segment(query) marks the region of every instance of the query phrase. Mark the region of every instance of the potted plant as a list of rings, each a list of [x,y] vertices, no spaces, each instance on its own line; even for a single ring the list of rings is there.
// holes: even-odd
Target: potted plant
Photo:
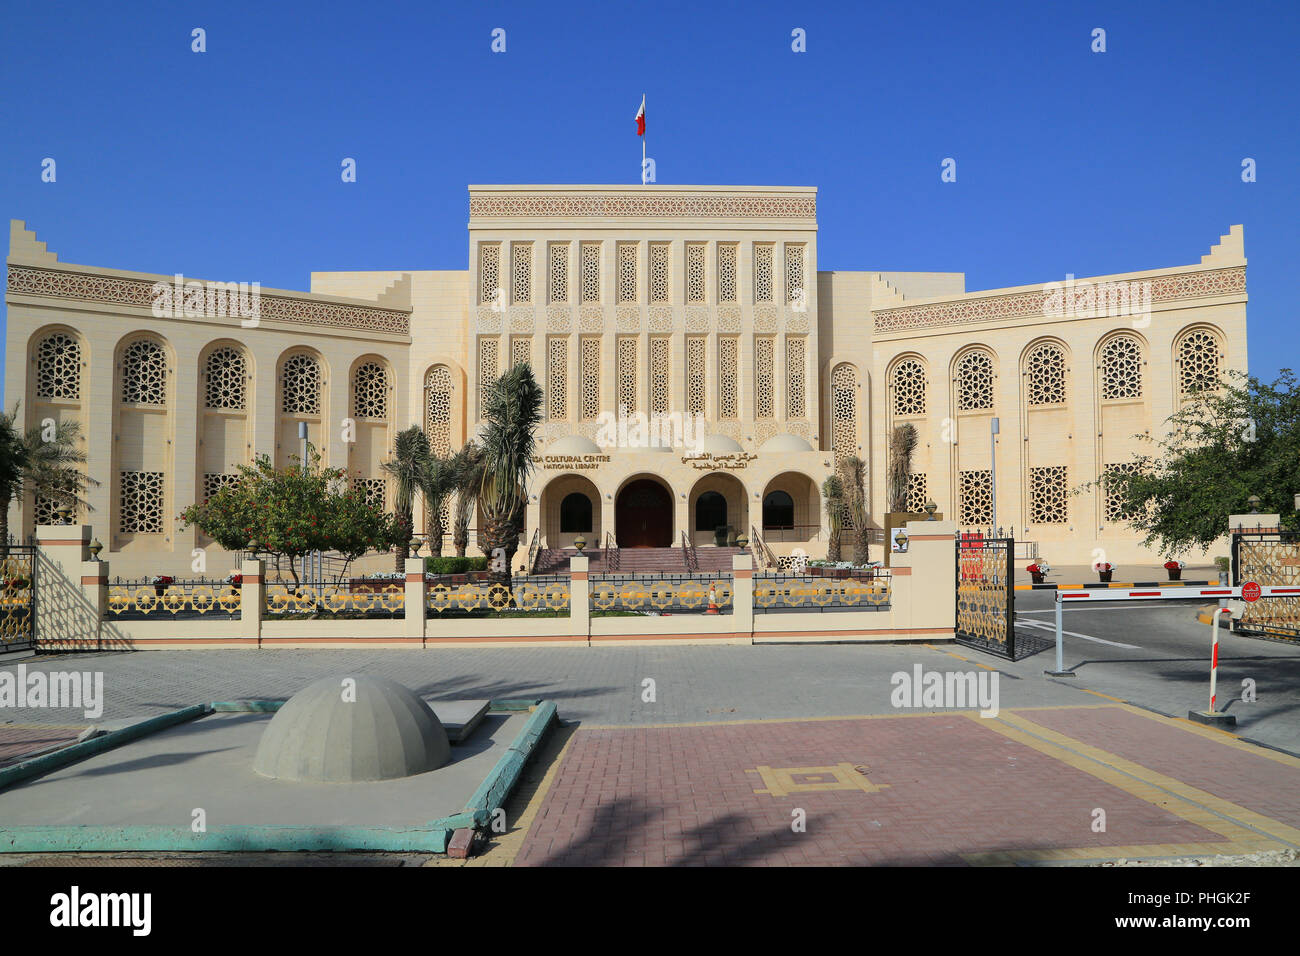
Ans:
[[[720,547],[725,547],[727,542],[728,526],[722,525],[715,527],[714,538],[715,546]]]
[[[1226,556],[1218,556],[1214,560],[1218,573],[1218,580],[1221,585],[1230,585],[1230,558]]]
[[[1033,584],[1043,584],[1045,575],[1050,569],[1046,565],[1035,562],[1026,567],[1026,571],[1031,574]]]
[[[1099,574],[1100,582],[1107,583],[1111,581],[1114,567],[1110,562],[1099,562],[1094,564],[1094,568]]]
[[[167,575],[156,575],[152,577],[151,582],[155,590],[156,596],[163,596],[167,588],[174,584],[174,577]]]
[[[1168,579],[1172,581],[1176,581],[1181,579],[1181,570],[1185,567],[1185,563],[1181,561],[1172,559],[1166,562],[1162,565],[1168,573]]]
[[[227,583],[232,587],[238,588],[238,587],[242,586],[242,572],[232,571],[227,577]]]

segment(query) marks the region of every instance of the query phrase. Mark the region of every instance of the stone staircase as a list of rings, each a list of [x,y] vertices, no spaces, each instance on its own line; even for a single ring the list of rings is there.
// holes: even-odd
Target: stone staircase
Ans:
[[[677,547],[620,549],[618,573],[664,573],[685,574],[687,570],[684,551]],[[732,567],[732,556],[741,550],[735,547],[703,547],[696,550],[700,574],[730,571]],[[563,574],[569,571],[571,558],[578,553],[575,549],[542,549],[539,553],[536,570],[537,574]],[[607,566],[607,556],[604,549],[588,549],[583,552],[589,559],[589,572],[593,574],[612,573]]]

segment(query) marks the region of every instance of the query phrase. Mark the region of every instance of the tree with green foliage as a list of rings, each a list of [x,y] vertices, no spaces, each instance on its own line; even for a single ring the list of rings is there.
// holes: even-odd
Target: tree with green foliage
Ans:
[[[1172,558],[1194,549],[1205,550],[1226,535],[1228,515],[1250,511],[1246,500],[1257,495],[1261,512],[1281,514],[1284,527],[1298,528],[1293,496],[1300,491],[1300,392],[1294,372],[1284,368],[1272,384],[1232,370],[1220,389],[1199,392],[1168,420],[1166,437],[1138,436],[1151,450],[1134,458],[1135,473],[1107,472],[1100,481],[1084,484],[1074,494],[1097,488],[1115,495],[1130,524],[1145,535],[1143,545],[1155,545]]]
[[[825,479],[822,486],[822,492],[825,502],[829,531],[827,560],[833,562],[841,562],[841,539],[843,527],[844,507],[844,494],[843,483],[838,475],[832,474]]]
[[[405,532],[394,516],[367,502],[363,489],[349,483],[346,470],[320,467],[320,454],[311,448],[307,468],[297,464],[281,469],[275,468],[267,455],[259,455],[252,465],[240,465],[238,480],[225,486],[205,502],[189,506],[181,513],[182,527],[194,526],[229,551],[250,550],[271,555],[278,570],[282,558],[290,559],[289,571],[296,586],[299,582],[297,563],[303,556],[316,551],[337,551],[346,559],[339,577],[345,576],[348,563],[365,553],[389,549],[401,540]]]
[[[100,484],[85,473],[86,454],[83,449],[80,423],[75,420],[38,422],[23,431],[18,427],[19,403],[15,403],[12,412],[0,412],[0,557],[7,556],[9,544],[9,507],[12,501],[25,494],[51,499],[58,505],[89,512],[93,509],[85,498],[87,490]]]
[[[451,496],[468,487],[473,478],[472,471],[476,448],[471,442],[457,452],[447,456],[431,454],[425,462],[420,475],[419,484],[425,504],[427,521],[426,528],[432,556],[441,556],[443,537],[449,529],[444,527],[443,512]],[[473,501],[472,494],[463,495],[467,504]]]
[[[519,363],[505,373],[488,388],[483,411],[483,425],[480,435],[482,465],[477,495],[485,526],[481,529],[491,579],[509,589],[512,581],[511,570],[514,556],[518,548],[527,498],[526,485],[534,467],[535,435],[541,420],[542,393],[528,364]]]
[[[395,486],[394,503],[396,522],[404,531],[403,536],[405,540],[398,543],[395,552],[395,570],[402,573],[405,561],[410,555],[409,543],[414,530],[413,513],[416,495],[421,492],[423,479],[426,475],[432,457],[427,437],[419,426],[412,425],[397,434],[392,459],[381,464],[382,469],[394,478]]]

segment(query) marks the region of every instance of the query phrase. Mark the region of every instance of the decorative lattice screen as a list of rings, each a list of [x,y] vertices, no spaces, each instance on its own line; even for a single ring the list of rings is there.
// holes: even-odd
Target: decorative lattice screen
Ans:
[[[1045,343],[1032,349],[1026,357],[1027,401],[1030,406],[1064,404],[1066,400],[1066,369],[1064,352],[1058,345]]]
[[[671,359],[670,338],[655,336],[649,340],[649,352],[650,413],[658,415],[668,415],[670,407],[670,377]]]
[[[686,339],[686,390],[687,414],[706,414],[706,361],[707,339],[703,336],[691,336]]]
[[[501,287],[500,262],[501,248],[499,243],[482,243],[479,249],[479,302],[484,303],[496,302],[498,291]]]
[[[754,298],[756,302],[773,302],[773,271],[774,247],[770,244],[754,244]]]
[[[1208,330],[1198,329],[1188,333],[1181,338],[1176,349],[1178,382],[1180,398],[1184,398],[1198,391],[1219,388],[1222,354],[1217,336]]]
[[[385,367],[379,363],[369,362],[359,365],[355,370],[353,380],[353,417],[360,419],[387,419],[388,411],[389,377]]]
[[[167,378],[166,353],[161,344],[149,339],[140,339],[131,343],[123,350],[121,364],[121,401],[125,403],[155,406],[166,406]]]
[[[754,338],[755,388],[755,419],[772,419],[775,413],[774,396],[774,338],[766,336],[760,336]]]
[[[1067,466],[1052,466],[1030,467],[1030,522],[1037,524],[1060,524],[1068,522],[1068,501]]]
[[[1100,356],[1101,392],[1103,400],[1130,399],[1139,398],[1143,396],[1142,349],[1141,343],[1134,336],[1120,335],[1108,340],[1102,347]]]
[[[625,409],[628,415],[635,413],[637,406],[637,361],[638,343],[634,337],[620,337],[617,342],[618,392],[617,400],[621,409]]]
[[[435,365],[427,372],[425,380],[425,431],[430,443],[431,450],[440,457],[449,456],[451,451],[452,379],[450,369],[443,365]]]
[[[842,364],[833,369],[831,383],[831,444],[837,462],[857,454],[857,413],[856,402],[857,382],[855,369],[846,364]]]
[[[637,303],[637,246],[633,243],[620,243],[617,247],[617,263],[618,267],[617,280],[617,303]]]
[[[924,365],[917,359],[904,359],[894,367],[890,380],[892,395],[893,414],[900,417],[924,415],[926,411],[926,395],[927,379]]]
[[[962,358],[957,364],[957,394],[959,411],[981,410],[994,408],[993,361],[990,355],[982,351],[972,351]]]
[[[734,243],[721,243],[717,246],[718,292],[718,298],[720,303],[733,303],[738,301],[737,277],[738,273],[738,246]]]
[[[562,337],[554,337],[549,340],[548,351],[548,379],[549,417],[553,420],[565,420],[568,416],[567,393],[568,340]]]
[[[786,302],[792,304],[796,302],[804,295],[804,253],[805,247],[801,244],[785,244],[786,286]]]
[[[581,303],[600,303],[600,243],[581,243]]]
[[[688,243],[686,247],[686,301],[692,303],[704,303],[706,299],[706,278],[705,274],[706,252],[706,246],[702,243]]]
[[[1112,523],[1119,523],[1127,521],[1136,516],[1135,512],[1125,507],[1119,484],[1111,482],[1105,478],[1105,473],[1113,473],[1129,475],[1136,474],[1141,470],[1136,462],[1113,463],[1105,466],[1103,478],[1104,496],[1103,514],[1105,522]]]
[[[594,337],[584,337],[581,341],[581,367],[580,371],[581,387],[581,418],[588,421],[597,419],[600,414],[600,391],[601,339]]]
[[[805,390],[806,370],[806,356],[805,339],[801,337],[787,337],[786,344],[787,383],[787,418],[797,419],[806,417],[806,394]]]
[[[531,243],[513,242],[511,246],[512,271],[512,302],[520,304],[532,303],[532,273],[533,251]]]
[[[57,400],[79,400],[81,388],[81,350],[79,342],[72,336],[63,332],[54,332],[42,338],[35,347],[36,379],[36,394],[38,398]]]
[[[550,300],[554,303],[568,303],[568,277],[569,243],[552,243],[550,247]]]
[[[243,410],[246,404],[247,365],[242,351],[236,348],[224,346],[213,350],[209,355],[205,364],[205,407],[211,409]]]
[[[479,358],[478,365],[479,387],[479,409],[481,415],[486,406],[489,391],[499,376],[499,341],[495,338],[480,338],[479,343]]]
[[[650,243],[650,302],[655,303],[666,303],[670,301],[669,248],[668,243]]]
[[[734,336],[723,336],[718,339],[719,355],[719,418],[729,420],[738,419],[738,402],[737,398],[738,382],[738,338]]]
[[[958,485],[958,523],[967,526],[991,525],[992,520],[991,473],[988,469],[960,471]]]
[[[121,533],[157,534],[163,532],[164,494],[164,472],[124,471],[120,473],[119,526]]]
[[[305,353],[299,353],[290,356],[286,359],[282,368],[282,411],[288,414],[311,415],[319,415],[321,408],[321,386],[322,378],[320,364],[316,358]]]

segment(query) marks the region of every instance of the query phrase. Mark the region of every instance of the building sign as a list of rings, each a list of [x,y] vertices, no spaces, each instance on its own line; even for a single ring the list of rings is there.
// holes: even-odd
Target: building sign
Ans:
[[[702,452],[683,456],[681,460],[683,464],[690,464],[697,469],[743,469],[752,461],[757,459],[759,455],[743,452],[716,455],[708,452]]]
[[[597,470],[602,464],[607,464],[611,461],[610,455],[594,454],[584,455],[547,455],[534,458],[534,463],[539,465],[545,470]]]

